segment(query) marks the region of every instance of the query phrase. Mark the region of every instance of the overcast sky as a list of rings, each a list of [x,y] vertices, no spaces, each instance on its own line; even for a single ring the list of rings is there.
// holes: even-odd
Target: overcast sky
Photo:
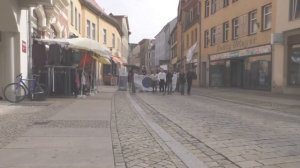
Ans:
[[[177,9],[179,0],[96,0],[100,6],[104,9],[107,14],[112,13],[115,15],[127,15],[129,20],[129,25],[131,33],[130,39],[130,43],[137,43],[145,38],[153,39],[168,22],[174,19],[177,15]]]

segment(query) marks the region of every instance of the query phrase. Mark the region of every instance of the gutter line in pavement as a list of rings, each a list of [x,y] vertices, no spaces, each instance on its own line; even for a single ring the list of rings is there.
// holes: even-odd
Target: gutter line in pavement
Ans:
[[[169,134],[162,128],[156,123],[148,117],[147,116],[143,109],[133,100],[129,94],[128,92],[127,95],[127,96],[130,101],[136,110],[137,112],[142,118],[158,135],[167,145],[177,156],[179,158],[185,163],[188,168],[208,168],[206,165],[187,149],[180,143],[177,141]]]

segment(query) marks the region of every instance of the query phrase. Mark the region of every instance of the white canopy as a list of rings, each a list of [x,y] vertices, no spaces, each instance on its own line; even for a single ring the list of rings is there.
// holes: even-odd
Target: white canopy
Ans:
[[[111,53],[109,49],[100,45],[99,43],[93,40],[86,38],[72,38],[70,39],[36,39],[36,40],[50,44],[53,43],[58,43],[62,45],[66,45],[70,48],[84,50],[93,52],[96,54],[106,58],[109,59],[111,58]]]

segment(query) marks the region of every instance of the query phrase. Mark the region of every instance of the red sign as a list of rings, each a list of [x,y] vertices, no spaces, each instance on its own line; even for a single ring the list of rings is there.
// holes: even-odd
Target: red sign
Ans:
[[[25,53],[26,53],[27,49],[26,42],[22,40],[22,52]]]

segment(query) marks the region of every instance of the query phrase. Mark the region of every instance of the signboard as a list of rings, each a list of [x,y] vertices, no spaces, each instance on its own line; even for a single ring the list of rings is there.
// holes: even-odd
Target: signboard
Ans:
[[[27,52],[27,47],[26,42],[22,40],[22,44],[21,49],[22,47],[22,52],[25,53]]]
[[[272,33],[271,40],[271,44],[283,44],[284,42],[284,38],[282,33]]]
[[[224,53],[213,55],[210,56],[210,60],[212,61],[226,59],[242,57],[254,55],[266,54],[271,53],[271,45],[267,45],[263,46],[257,47],[241,50],[236,51],[232,52]]]

